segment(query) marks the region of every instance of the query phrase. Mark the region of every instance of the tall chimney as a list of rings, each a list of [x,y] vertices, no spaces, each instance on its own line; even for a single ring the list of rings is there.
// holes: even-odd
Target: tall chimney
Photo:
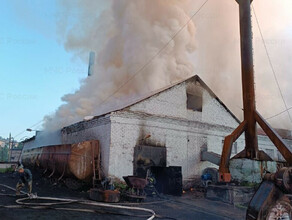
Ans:
[[[88,72],[88,76],[89,76],[93,75],[94,71],[95,54],[92,50],[89,54],[89,59]]]

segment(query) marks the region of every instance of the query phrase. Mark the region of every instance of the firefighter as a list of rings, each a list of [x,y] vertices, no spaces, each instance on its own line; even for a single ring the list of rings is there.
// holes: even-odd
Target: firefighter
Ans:
[[[22,188],[26,185],[27,185],[28,189],[28,194],[30,195],[32,192],[32,174],[30,170],[28,169],[24,169],[24,168],[21,164],[18,168],[18,172],[20,176],[20,178],[16,186],[16,195],[20,195],[20,192]]]

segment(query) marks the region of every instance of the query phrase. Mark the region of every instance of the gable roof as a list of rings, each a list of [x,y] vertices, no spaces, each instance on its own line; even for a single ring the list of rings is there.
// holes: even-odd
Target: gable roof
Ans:
[[[227,107],[215,94],[206,84],[197,74],[186,79],[181,80],[175,83],[168,86],[164,87],[149,94],[142,98],[141,98],[132,104],[129,105],[120,109],[115,110],[115,111],[122,110],[126,108],[128,108],[149,98],[153,96],[157,96],[161,93],[166,91],[172,88],[177,85],[181,84],[182,83],[187,83],[192,81],[199,82],[202,87],[215,99],[219,102],[230,115],[239,123],[240,123],[240,121]]]
[[[143,96],[141,96],[135,100],[129,100],[125,102],[120,106],[109,109],[104,112],[93,117],[92,119],[88,120],[89,121],[93,120],[106,115],[112,112],[123,110],[143,101],[149,98],[154,96],[158,96],[159,94],[168,90],[182,83],[187,83],[192,81],[199,82],[202,87],[215,99],[219,102],[230,115],[239,123],[240,123],[240,121],[227,107],[215,94],[205,83],[198,75],[194,75],[186,79],[181,80],[162,88],[157,90],[155,90]],[[82,123],[85,121],[81,121],[79,122],[73,124],[77,124]],[[70,124],[69,126],[65,126],[62,130],[71,126]]]

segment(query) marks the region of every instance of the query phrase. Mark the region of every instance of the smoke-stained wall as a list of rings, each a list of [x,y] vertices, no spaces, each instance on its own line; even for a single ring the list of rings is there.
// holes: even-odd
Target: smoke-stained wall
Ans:
[[[198,77],[193,77],[188,80],[169,88],[128,107],[120,110],[115,111],[88,121],[82,121],[64,128],[59,132],[60,136],[60,144],[69,144],[76,143],[88,140],[98,140],[101,148],[101,155],[102,167],[104,174],[121,178],[126,175],[133,175],[134,148],[138,145],[145,145],[162,147],[166,147],[166,166],[182,166],[183,182],[195,181],[199,178],[203,170],[207,167],[216,167],[215,165],[205,161],[201,161],[201,152],[202,148],[208,148],[206,150],[221,154],[224,137],[232,132],[239,125],[238,121],[216,96],[210,91]],[[272,143],[269,141],[267,136],[259,136],[259,148],[264,150],[274,159],[279,159],[278,153]],[[186,95],[189,93],[196,95],[194,91],[202,96],[202,110],[197,111],[192,109],[188,109],[187,99],[191,97]],[[232,150],[232,156],[244,149],[244,139],[242,135],[236,142]],[[46,142],[40,143],[41,138],[36,138],[37,142],[34,145],[41,144],[39,146],[53,145],[54,141],[51,138],[51,143]],[[25,150],[33,145],[32,140],[29,145],[25,145]],[[291,146],[292,141],[289,141],[289,145]]]
[[[167,166],[182,166],[183,179],[185,183],[199,178],[203,169],[210,166],[215,166],[207,162],[202,162],[200,156],[202,148],[207,146],[208,150],[212,150],[217,153],[221,154],[222,146],[222,141],[238,124],[237,120],[224,108],[220,102],[201,85],[193,78],[153,96],[123,110],[111,114],[111,146],[109,170],[109,174],[120,178],[125,175],[131,175],[133,172],[133,165],[134,147],[140,144],[153,146],[166,147]],[[195,111],[187,108],[187,93],[190,92],[190,88],[197,91],[201,91],[199,95],[203,96],[202,111]],[[150,137],[143,139],[150,135]]]

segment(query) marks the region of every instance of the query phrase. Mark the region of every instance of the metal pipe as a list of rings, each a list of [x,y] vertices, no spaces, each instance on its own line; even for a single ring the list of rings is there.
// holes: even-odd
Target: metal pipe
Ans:
[[[93,75],[94,71],[95,54],[92,50],[89,55],[89,59],[88,72],[88,76],[89,76]]]
[[[251,14],[251,10],[250,6],[251,0],[235,0],[239,3],[240,25],[241,51],[241,58],[242,80],[243,101],[244,111],[244,119],[247,123],[247,127],[245,131],[245,147],[246,157],[252,159],[258,159],[258,144],[256,132],[256,127],[255,112],[256,108],[255,101],[254,78],[253,60],[252,41],[252,37]]]
[[[206,161],[210,162],[219,166],[220,164],[221,157],[220,155],[213,152],[203,151],[201,154],[201,159],[202,161]]]

